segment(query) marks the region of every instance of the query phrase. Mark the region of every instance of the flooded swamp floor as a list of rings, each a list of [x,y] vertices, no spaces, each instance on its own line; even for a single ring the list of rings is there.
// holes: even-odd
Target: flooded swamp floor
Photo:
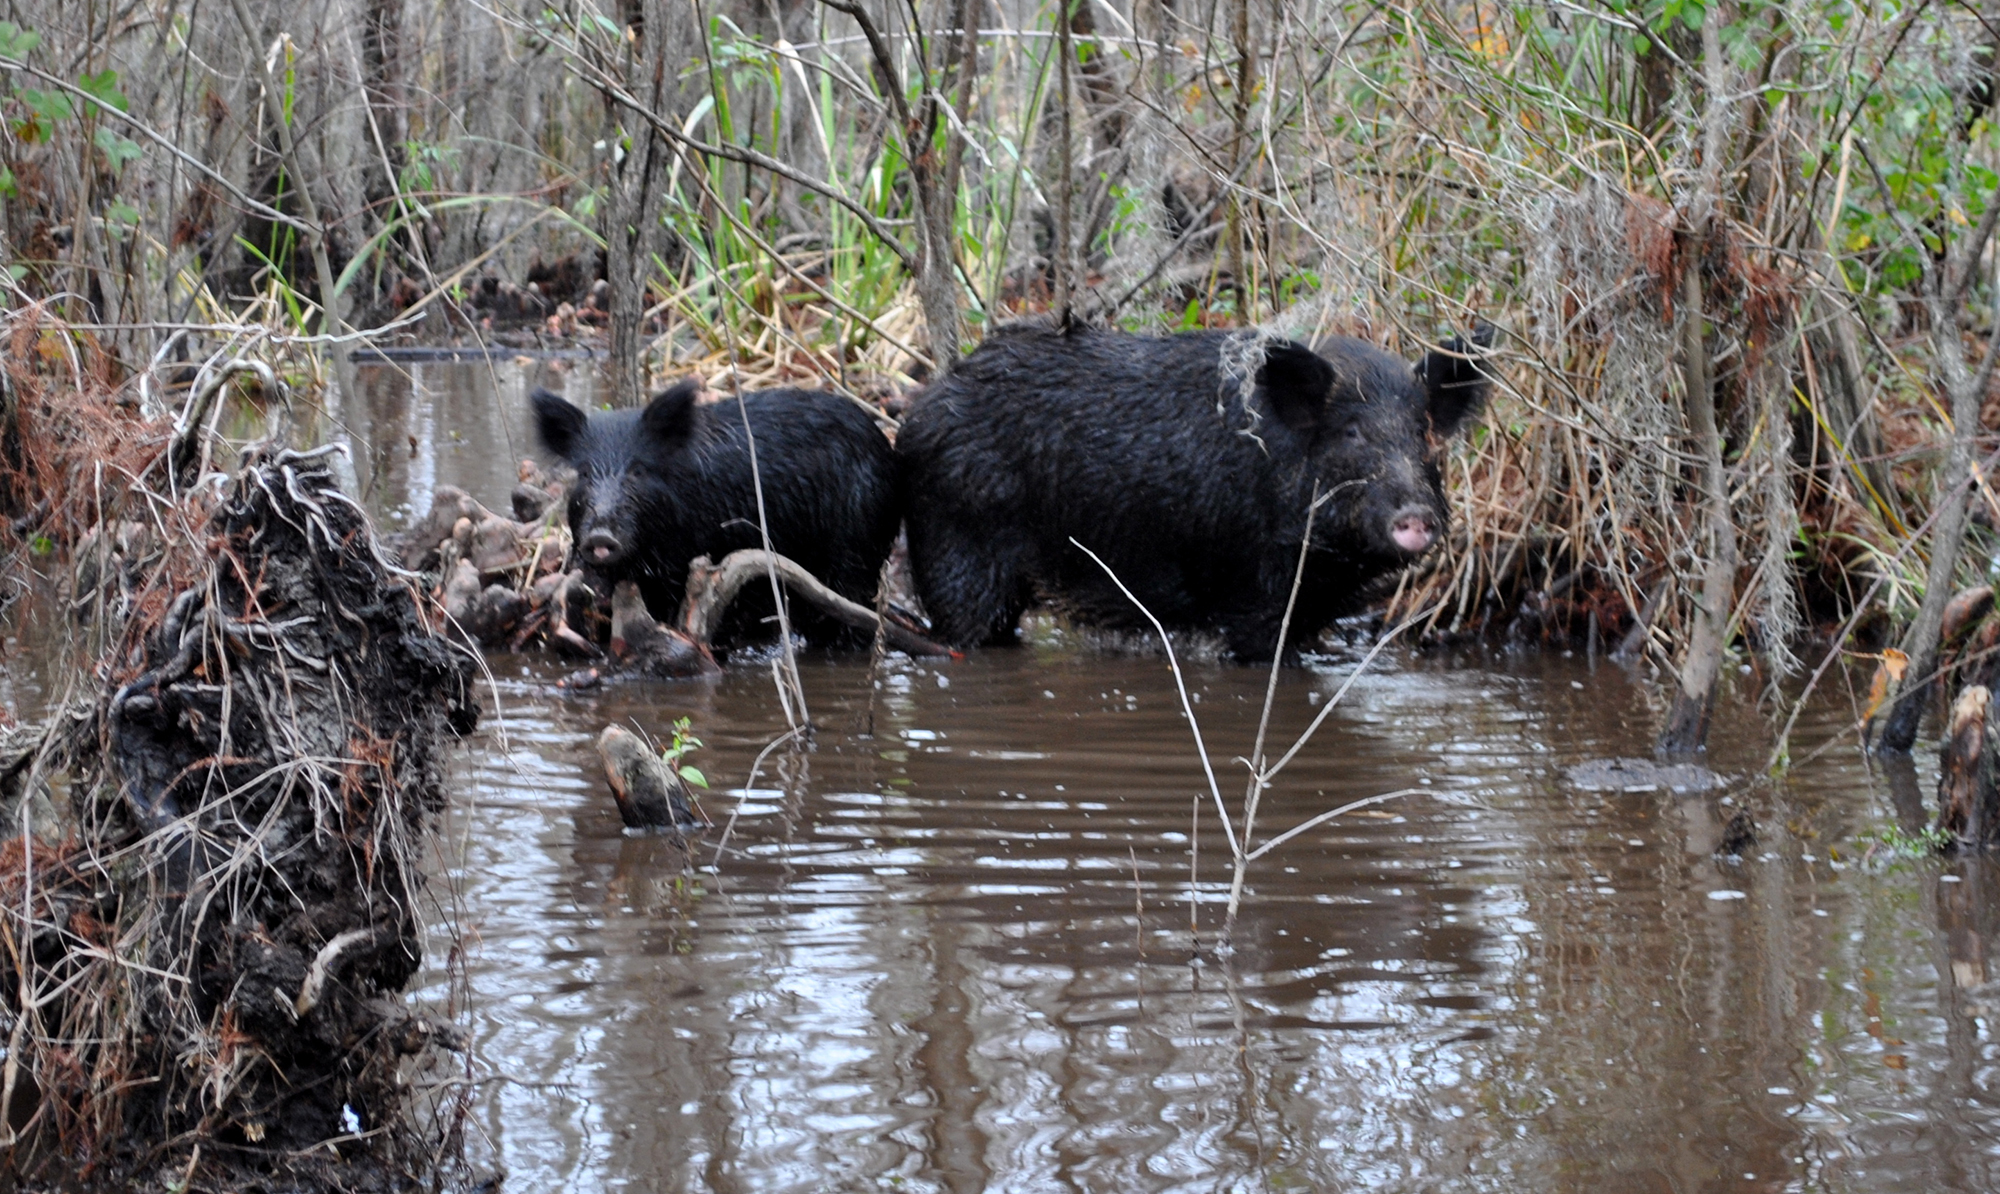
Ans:
[[[896,658],[872,681],[866,654],[808,654],[801,663],[817,741],[752,763],[785,722],[767,668],[740,665],[713,682],[631,682],[565,695],[553,660],[493,655],[482,726],[455,761],[454,801],[437,864],[456,888],[439,906],[465,937],[462,969],[433,964],[419,998],[463,1005],[474,1042],[473,1148],[514,1190],[913,1191],[1979,1191],[1999,1188],[2000,869],[1981,859],[1933,859],[1907,842],[1936,786],[1928,764],[1870,762],[1847,740],[1799,767],[1782,787],[1586,792],[1564,778],[1574,763],[1646,753],[1657,714],[1649,681],[1605,662],[1534,652],[1384,653],[1265,797],[1259,840],[1335,805],[1404,787],[1422,790],[1303,833],[1256,863],[1230,949],[1219,949],[1229,852],[1211,807],[1202,808],[1190,933],[1190,811],[1207,787],[1164,659],[1097,652],[1045,627],[1027,645],[942,663]],[[347,412],[370,505],[393,528],[448,482],[501,505],[527,452],[522,374],[587,387],[589,378],[513,363],[369,370],[365,409]],[[691,717],[717,827],[693,847],[622,832],[593,744],[612,721],[661,737]],[[1226,800],[1237,808],[1267,672],[1199,662],[1187,674]],[[1281,676],[1272,737],[1288,744],[1359,662],[1341,652]],[[1754,775],[1770,748],[1770,721],[1739,693],[1719,715],[1710,765],[1729,776]],[[25,715],[43,695],[17,614],[0,699]],[[1849,730],[1854,713],[1844,691],[1809,708],[1795,734],[1795,757]],[[1739,863],[1715,857],[1725,823],[1749,806],[1759,842]]]

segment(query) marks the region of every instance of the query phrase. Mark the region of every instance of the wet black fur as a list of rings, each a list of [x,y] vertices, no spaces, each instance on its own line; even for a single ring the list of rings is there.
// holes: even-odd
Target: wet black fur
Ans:
[[[1099,554],[1155,615],[1171,627],[1218,630],[1238,659],[1269,659],[1274,651],[1312,492],[1335,493],[1314,518],[1313,546],[1293,620],[1291,643],[1308,642],[1333,619],[1355,609],[1369,586],[1410,562],[1388,535],[1397,510],[1423,509],[1441,537],[1448,522],[1432,438],[1449,436],[1477,411],[1488,385],[1456,339],[1417,367],[1357,339],[1331,338],[1313,350],[1286,340],[1267,344],[1247,409],[1223,364],[1232,334],[1213,331],[1147,338],[1108,330],[1020,325],[999,330],[912,405],[898,436],[916,588],[939,636],[960,645],[1008,641],[1024,608],[1043,595],[1085,622],[1143,630],[1147,623],[1070,537]]]
[[[546,449],[576,469],[578,478],[569,496],[568,521],[579,546],[591,530],[604,526],[626,546],[627,554],[608,566],[589,565],[609,581],[636,580],[653,615],[670,622],[678,615],[690,560],[703,554],[716,562],[733,550],[761,546],[745,414],[754,437],[772,546],[844,596],[872,607],[879,568],[890,550],[900,519],[893,451],[872,418],[851,401],[824,391],[777,389],[706,405],[696,403],[698,385],[687,380],[661,393],[641,410],[587,414],[553,393],[537,389],[531,396],[538,436]],[[809,616],[796,622],[815,638],[839,636]],[[758,594],[746,591],[741,603],[756,606]]]

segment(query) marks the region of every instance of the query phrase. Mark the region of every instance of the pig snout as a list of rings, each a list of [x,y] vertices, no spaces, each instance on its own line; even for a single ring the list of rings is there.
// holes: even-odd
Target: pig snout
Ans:
[[[1392,515],[1390,526],[1390,537],[1400,550],[1413,556],[1423,553],[1431,546],[1437,536],[1436,518],[1431,511],[1418,507],[1406,507]]]
[[[583,557],[588,563],[600,567],[614,563],[624,555],[624,546],[616,535],[602,528],[588,531],[581,541],[580,548]]]

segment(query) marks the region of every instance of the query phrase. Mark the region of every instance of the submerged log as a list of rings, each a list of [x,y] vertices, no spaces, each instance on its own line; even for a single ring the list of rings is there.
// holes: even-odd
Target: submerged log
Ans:
[[[624,825],[632,830],[660,830],[683,833],[705,825],[705,820],[696,816],[686,784],[638,734],[612,724],[603,730],[596,745]]]
[[[1958,646],[1992,613],[1995,602],[1995,593],[1991,586],[1981,585],[1966,589],[1955,595],[1946,605],[1942,616],[1940,638],[1948,646]]]
[[[1993,751],[1995,736],[1990,721],[1993,712],[1990,689],[1976,683],[1965,688],[1954,701],[1941,751],[1937,827],[1950,835],[1955,842],[1975,848],[1986,848],[2000,843],[2000,790],[1996,790]]]
[[[2000,722],[2000,708],[1992,698],[1993,687],[2000,682],[2000,617],[1995,617],[1995,594],[1991,586],[1975,586],[1955,594],[1944,606],[1940,625],[1942,689],[1953,696],[1942,727],[1936,825],[1951,847],[1968,850],[2000,849]]]
[[[648,611],[637,584],[623,580],[614,587],[610,654],[632,671],[668,678],[682,678],[718,674],[720,670],[705,636],[698,638],[660,624]]]

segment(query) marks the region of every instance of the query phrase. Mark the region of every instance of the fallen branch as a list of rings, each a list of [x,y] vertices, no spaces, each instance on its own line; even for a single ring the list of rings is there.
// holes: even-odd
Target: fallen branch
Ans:
[[[804,568],[783,555],[758,549],[745,549],[730,553],[717,565],[700,556],[691,563],[680,619],[681,632],[706,649],[726,610],[745,584],[773,570],[794,595],[840,622],[873,633],[879,628],[890,646],[913,655],[942,657],[955,654],[948,648],[929,639],[891,616],[879,618],[875,612],[833,591]]]

